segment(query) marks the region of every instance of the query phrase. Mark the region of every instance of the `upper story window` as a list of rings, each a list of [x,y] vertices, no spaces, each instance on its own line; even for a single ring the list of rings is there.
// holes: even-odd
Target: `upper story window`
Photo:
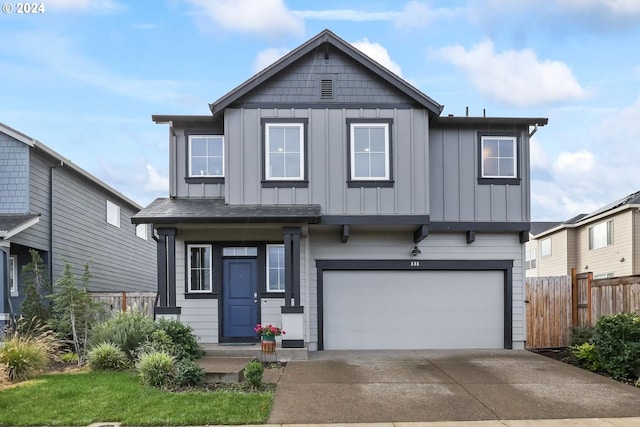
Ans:
[[[106,219],[107,223],[120,228],[120,206],[108,200],[106,202]]]
[[[552,242],[551,237],[550,237],[540,241],[540,247],[541,257],[548,257],[552,255]]]
[[[212,246],[208,244],[189,244],[187,247],[187,258],[188,262],[187,269],[187,291],[191,293],[210,293],[212,289]]]
[[[306,128],[309,119],[278,119],[262,119],[263,129],[263,146],[264,162],[263,175],[264,179],[262,183],[263,187],[307,187]]]
[[[140,224],[136,225],[135,230],[136,236],[144,240],[148,240],[148,234],[147,236],[148,230],[148,225],[146,224]]]
[[[188,167],[189,173],[189,177],[218,178],[224,177],[224,138],[220,135],[191,135],[188,137],[189,151],[188,157],[189,163]]]
[[[361,186],[368,181],[374,186],[380,186],[384,183],[392,184],[391,151],[391,145],[390,130],[391,124],[389,120],[382,121],[374,121],[348,120],[349,130],[349,177],[351,186]]]
[[[16,254],[9,257],[9,263],[8,267],[9,271],[9,282],[10,294],[13,298],[19,296],[18,285],[18,263]]]
[[[610,221],[602,222],[594,226],[589,228],[589,250],[597,249],[605,247],[613,244],[613,220],[608,220]]]
[[[519,169],[518,154],[519,150],[518,141],[518,137],[514,136],[486,135],[480,135],[479,146],[480,157],[479,162],[480,175],[479,180],[479,184],[519,184]]]
[[[284,254],[284,245],[267,245],[266,263],[267,283],[266,288],[267,292],[284,292],[285,288],[285,277]]]

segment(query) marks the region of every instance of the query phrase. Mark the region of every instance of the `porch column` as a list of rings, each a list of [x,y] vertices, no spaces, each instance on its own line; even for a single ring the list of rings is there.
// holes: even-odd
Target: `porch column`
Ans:
[[[176,228],[160,228],[155,231],[157,231],[159,238],[157,245],[158,283],[159,306],[155,308],[156,317],[165,317],[177,319],[180,312],[180,307],[176,307],[176,285],[175,262],[175,242]]]
[[[9,282],[8,262],[9,258],[9,248],[8,243],[0,240],[0,328],[4,328],[6,324],[10,321],[9,304],[8,300],[10,295]]]
[[[300,348],[304,347],[304,308],[301,304],[300,279],[300,249],[301,227],[283,227],[284,238],[285,272],[285,305],[281,307],[282,321],[282,328],[286,331],[286,335],[282,338],[282,348]]]

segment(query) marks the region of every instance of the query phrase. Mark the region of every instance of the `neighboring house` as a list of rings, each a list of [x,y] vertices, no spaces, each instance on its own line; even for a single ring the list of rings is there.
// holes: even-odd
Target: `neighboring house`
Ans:
[[[210,105],[211,116],[153,115],[154,122],[170,124],[170,197],[156,200],[133,217],[134,224],[152,223],[159,237],[159,316],[173,316],[192,326],[203,344],[256,341],[253,328],[257,322],[284,326],[283,346],[317,349],[524,348],[525,336],[523,295],[524,243],[528,238],[530,214],[529,144],[530,128],[547,124],[546,118],[439,117],[443,107],[326,29]]]
[[[152,230],[148,225],[133,226],[130,218],[141,209],[139,205],[64,158],[45,145],[5,125],[0,123],[0,323],[12,313],[18,314],[25,295],[25,286],[22,276],[22,267],[31,261],[30,249],[38,250],[45,264],[52,283],[61,277],[65,260],[73,265],[75,274],[81,276],[86,262],[90,261],[90,271],[94,276],[90,282],[90,290],[111,292],[130,291],[155,291],[157,282],[156,245],[152,238]]]
[[[571,274],[571,269],[576,268],[577,273],[592,272],[595,279],[640,274],[640,191],[603,207],[589,214],[582,214],[561,223],[531,223],[531,239],[526,245],[528,254],[535,253],[534,259],[528,259],[526,276],[530,277],[566,275]]]

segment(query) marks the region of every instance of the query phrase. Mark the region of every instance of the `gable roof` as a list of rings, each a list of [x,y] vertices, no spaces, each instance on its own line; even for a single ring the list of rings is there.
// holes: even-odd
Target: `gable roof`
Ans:
[[[317,35],[235,88],[209,106],[213,115],[217,115],[229,106],[259,86],[308,54],[326,43],[331,45],[373,73],[429,111],[435,116],[439,116],[443,109],[441,105],[411,85],[364,54],[326,28]]]
[[[29,147],[37,149],[52,157],[61,164],[69,168],[89,181],[98,186],[130,205],[139,210],[142,206],[97,178],[88,172],[61,155],[41,142],[0,122],[0,133],[3,133],[29,146]]]
[[[0,239],[8,239],[26,229],[39,222],[40,214],[0,214]]]

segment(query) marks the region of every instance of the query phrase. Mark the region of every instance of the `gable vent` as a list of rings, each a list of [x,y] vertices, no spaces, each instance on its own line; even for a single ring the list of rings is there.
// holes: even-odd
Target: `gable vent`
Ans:
[[[324,79],[322,80],[321,81],[321,99],[329,99],[333,98],[333,80],[328,79]]]

